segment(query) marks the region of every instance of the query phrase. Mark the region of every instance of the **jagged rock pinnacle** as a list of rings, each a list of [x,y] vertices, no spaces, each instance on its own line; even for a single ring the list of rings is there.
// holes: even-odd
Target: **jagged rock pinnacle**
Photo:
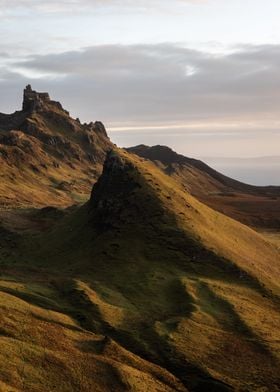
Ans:
[[[23,111],[28,112],[32,112],[42,108],[43,107],[45,102],[49,102],[50,101],[50,97],[48,93],[39,93],[32,89],[31,85],[29,83],[24,90],[23,99],[23,108],[22,106]]]

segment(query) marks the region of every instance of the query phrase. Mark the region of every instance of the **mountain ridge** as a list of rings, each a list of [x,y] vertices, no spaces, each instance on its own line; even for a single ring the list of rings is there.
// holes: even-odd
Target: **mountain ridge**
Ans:
[[[126,148],[126,150],[135,153],[140,156],[150,159],[154,161],[159,161],[167,165],[175,163],[182,164],[189,164],[201,170],[203,170],[209,174],[214,178],[222,183],[235,189],[239,189],[244,190],[244,188],[248,191],[269,192],[273,193],[275,191],[280,193],[280,186],[258,186],[246,184],[240,181],[230,178],[225,175],[220,173],[205,163],[201,160],[193,158],[189,158],[181,154],[177,153],[167,146],[159,145],[152,146],[150,147],[144,144],[133,147]]]
[[[274,186],[258,186],[248,185],[228,177],[220,173],[201,161],[196,159],[188,158],[175,152],[168,147],[164,146],[157,146],[149,147],[144,145],[140,145],[126,149],[128,151],[150,160],[157,164],[163,171],[179,181],[185,186],[186,190],[190,192],[201,201],[211,207],[241,222],[253,227],[276,229],[280,229],[280,187]]]

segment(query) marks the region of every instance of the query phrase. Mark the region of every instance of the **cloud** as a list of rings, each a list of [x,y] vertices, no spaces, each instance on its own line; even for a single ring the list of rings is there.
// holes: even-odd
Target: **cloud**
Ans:
[[[141,7],[149,8],[157,6],[162,6],[165,0],[95,0],[48,0],[47,2],[44,0],[0,0],[0,11],[8,12],[12,12],[19,8],[21,9],[26,8],[26,10],[35,10],[43,12],[58,13],[68,11],[70,12],[74,10],[83,10],[83,8],[94,8],[98,6],[105,7],[119,7],[126,8],[124,7],[143,8]],[[172,0],[179,4],[202,4],[208,2],[210,0]]]
[[[277,118],[280,95],[280,76],[279,72],[280,54],[280,46],[245,46],[228,55],[215,55],[170,44],[158,44],[156,45],[109,45],[89,47],[83,50],[43,56],[35,56],[25,61],[14,64],[14,68],[20,75],[48,75],[50,86],[55,78],[54,90],[66,98],[70,105],[82,113],[83,117],[89,118],[90,113],[88,107],[91,102],[100,116],[105,117],[112,123],[151,123],[212,120],[217,121],[241,119],[252,121],[256,119]],[[80,105],[81,101],[88,103]]]
[[[24,85],[31,82],[35,89],[50,92],[52,97],[61,101],[74,115],[88,121],[98,119],[104,121],[112,130],[112,135],[122,144],[129,144],[129,140],[166,143],[183,152],[180,145],[187,149],[188,140],[195,148],[203,148],[203,154],[207,154],[208,145],[223,149],[238,148],[244,143],[243,152],[250,151],[250,155],[257,155],[265,145],[267,155],[274,150],[279,142],[280,62],[280,46],[274,45],[251,46],[247,45],[236,48],[232,54],[220,55],[194,50],[173,44],[157,44],[155,45],[101,45],[64,53],[29,57],[22,61],[16,61],[0,68],[0,104],[1,110],[20,106],[21,92]]]

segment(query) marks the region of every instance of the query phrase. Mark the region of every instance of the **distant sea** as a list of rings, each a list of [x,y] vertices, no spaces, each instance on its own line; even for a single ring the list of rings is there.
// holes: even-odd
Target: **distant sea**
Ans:
[[[216,170],[230,177],[249,184],[262,186],[269,185],[276,185],[280,186],[280,156],[278,157],[243,158],[222,158],[208,157],[202,158],[200,159]]]

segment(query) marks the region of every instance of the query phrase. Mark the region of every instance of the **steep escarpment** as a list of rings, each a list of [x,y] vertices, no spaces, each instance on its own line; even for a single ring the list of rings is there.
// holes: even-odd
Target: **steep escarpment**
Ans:
[[[90,192],[92,185],[96,180],[101,172],[106,153],[112,146],[103,124],[99,122],[83,124],[77,119],[73,119],[60,103],[50,99],[48,93],[39,93],[32,90],[31,86],[27,86],[24,93],[22,110],[10,115],[0,114],[0,155],[1,173],[0,200],[1,206],[34,206],[57,205],[64,206],[85,200]]]

